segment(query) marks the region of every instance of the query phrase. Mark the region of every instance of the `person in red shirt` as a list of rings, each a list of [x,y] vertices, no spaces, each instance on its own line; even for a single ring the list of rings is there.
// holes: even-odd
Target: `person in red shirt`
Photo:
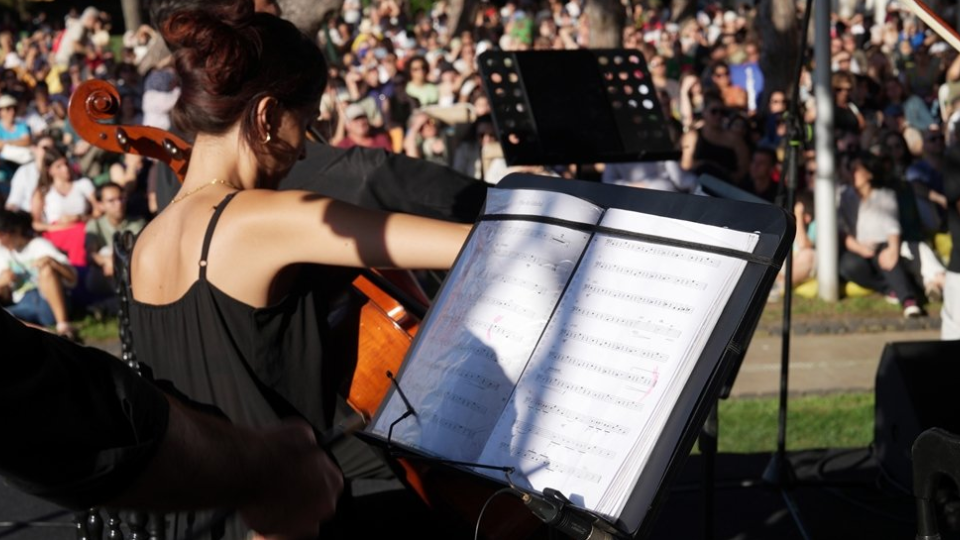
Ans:
[[[350,148],[356,146],[371,148],[381,148],[388,151],[393,151],[393,146],[390,137],[383,131],[372,127],[365,109],[359,104],[352,104],[346,107],[341,117],[344,124],[344,137],[335,145],[340,148]]]

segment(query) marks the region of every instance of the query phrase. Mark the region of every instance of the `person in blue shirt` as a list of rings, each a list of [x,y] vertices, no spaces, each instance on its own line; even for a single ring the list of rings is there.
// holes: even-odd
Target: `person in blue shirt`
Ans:
[[[5,196],[9,193],[10,181],[14,172],[19,165],[32,159],[32,154],[29,148],[31,142],[29,129],[26,123],[17,118],[18,101],[15,97],[3,93],[0,97],[0,193]]]

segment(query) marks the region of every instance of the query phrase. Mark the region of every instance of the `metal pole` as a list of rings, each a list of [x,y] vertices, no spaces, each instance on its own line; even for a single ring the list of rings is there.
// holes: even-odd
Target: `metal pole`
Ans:
[[[817,0],[815,7],[815,25],[814,40],[815,65],[814,78],[816,107],[815,142],[817,169],[814,194],[817,232],[817,269],[819,298],[830,302],[839,300],[838,245],[836,201],[835,141],[834,136],[834,98],[831,84],[830,19],[830,0]]]

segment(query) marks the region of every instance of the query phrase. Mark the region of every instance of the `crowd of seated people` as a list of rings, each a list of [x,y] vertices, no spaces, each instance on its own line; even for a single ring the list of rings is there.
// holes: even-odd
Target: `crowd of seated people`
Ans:
[[[108,306],[110,231],[128,228],[136,231],[157,212],[155,166],[149,159],[107,153],[79,137],[67,118],[67,102],[78,84],[93,77],[111,82],[122,96],[118,122],[170,128],[169,112],[180,91],[157,30],[146,25],[124,31],[119,48],[111,45],[112,22],[108,14],[92,8],[71,11],[65,18],[39,16],[0,27],[0,193],[6,209],[28,213],[33,237],[44,239],[64,255],[77,274],[74,280],[62,279],[68,313],[81,315],[92,306]],[[508,0],[499,5],[481,3],[456,30],[450,5],[441,2],[422,12],[391,0],[375,0],[369,3],[346,2],[315,35],[329,63],[329,82],[314,125],[331,145],[371,147],[445,165],[491,185],[516,168],[506,164],[477,59],[486,51],[557,50],[587,47],[590,37],[582,0]],[[834,13],[831,39],[836,150],[833,156],[839,190],[853,193],[864,164],[879,160],[871,183],[881,193],[892,193],[899,240],[898,264],[903,265],[910,292],[884,276],[895,246],[884,246],[879,231],[842,230],[843,260],[872,253],[890,253],[872,263],[873,275],[843,267],[844,292],[876,291],[900,306],[906,316],[924,315],[924,305],[943,296],[949,243],[943,180],[938,170],[945,150],[957,144],[956,126],[960,123],[960,55],[909,13],[892,4],[879,14],[866,4],[851,12]],[[776,205],[783,203],[788,116],[794,105],[809,131],[817,116],[811,64],[802,66],[798,103],[791,103],[792,87],[775,86],[763,70],[782,53],[764,50],[759,10],[745,2],[733,8],[715,0],[701,3],[695,16],[673,23],[668,7],[641,2],[626,3],[622,47],[641,52],[680,158],[676,161],[597,164],[593,167],[552,166],[532,169],[539,173],[568,177],[585,172],[603,181],[645,188],[698,193],[697,178],[706,173]],[[801,143],[797,200],[806,201],[796,215],[805,221],[805,263],[793,285],[807,285],[814,278],[816,233],[812,197],[817,158],[813,140]],[[847,238],[874,238],[871,250],[861,249]]]

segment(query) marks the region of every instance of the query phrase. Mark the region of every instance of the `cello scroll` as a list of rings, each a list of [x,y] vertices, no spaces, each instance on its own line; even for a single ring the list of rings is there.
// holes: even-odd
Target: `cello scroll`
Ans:
[[[146,126],[122,126],[110,123],[120,111],[120,96],[115,87],[105,81],[91,80],[83,83],[75,90],[69,102],[68,113],[71,124],[82,137],[92,144],[104,150],[122,154],[126,153],[146,156],[167,163],[182,182],[188,166],[190,154],[190,145],[176,135],[158,128]]]

